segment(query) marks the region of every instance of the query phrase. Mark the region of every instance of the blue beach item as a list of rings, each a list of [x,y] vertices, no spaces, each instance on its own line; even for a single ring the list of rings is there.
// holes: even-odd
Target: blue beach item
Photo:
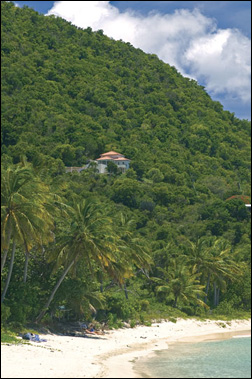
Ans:
[[[32,333],[25,333],[22,338],[26,340],[29,340],[35,342],[47,342],[47,340],[45,339],[41,339],[38,334],[35,334],[35,335]]]

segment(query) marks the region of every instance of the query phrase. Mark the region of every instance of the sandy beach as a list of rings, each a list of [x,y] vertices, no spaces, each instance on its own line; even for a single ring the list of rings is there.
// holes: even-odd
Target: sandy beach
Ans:
[[[249,335],[251,331],[251,320],[234,320],[229,322],[210,320],[200,321],[193,319],[178,319],[176,323],[165,321],[147,326],[138,326],[134,328],[126,328],[108,331],[103,335],[93,335],[86,337],[72,337],[49,334],[39,336],[48,342],[29,342],[29,344],[11,345],[1,344],[1,378],[140,378],[141,374],[134,371],[133,366],[138,359],[151,354],[155,351],[169,348],[169,344],[180,342],[194,342],[216,338],[221,339],[239,335]]]

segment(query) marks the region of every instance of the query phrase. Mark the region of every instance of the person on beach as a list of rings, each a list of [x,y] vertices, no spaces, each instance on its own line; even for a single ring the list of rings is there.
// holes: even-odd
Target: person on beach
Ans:
[[[89,327],[85,324],[82,324],[81,326],[83,330],[84,333],[89,334],[96,334],[96,332],[93,326],[93,324],[90,324]]]
[[[104,325],[103,328],[100,330],[95,330],[94,326],[95,325],[91,324],[88,326],[85,324],[81,324],[81,327],[83,331],[83,333],[88,334],[103,335],[105,334],[104,329]]]
[[[92,323],[91,325],[90,323],[89,329],[86,330],[86,333],[91,334],[96,334],[95,330]]]

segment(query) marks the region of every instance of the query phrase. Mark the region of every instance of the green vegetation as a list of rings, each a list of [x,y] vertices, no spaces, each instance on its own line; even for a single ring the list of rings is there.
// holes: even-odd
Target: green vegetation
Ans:
[[[250,202],[250,152],[251,126],[249,121],[238,119],[211,98],[197,82],[180,75],[175,68],[164,63],[154,55],[146,54],[127,43],[112,40],[104,35],[102,31],[94,32],[89,28],[82,30],[59,18],[42,16],[28,7],[18,8],[11,2],[1,2],[2,12],[2,52],[1,204],[1,243],[2,324],[39,322],[51,326],[55,321],[92,320],[118,328],[126,322],[133,326],[137,323],[149,325],[151,320],[164,318],[176,321],[176,317],[248,317],[251,306],[251,215],[243,203]],[[118,151],[131,160],[129,170],[122,174],[111,164],[108,174],[98,174],[92,165],[80,172],[65,173],[65,166],[82,166],[110,150]]]
[[[1,341],[2,343],[11,344],[16,343],[20,343],[20,340],[17,339],[15,333],[11,332],[13,331],[7,330],[1,330]]]

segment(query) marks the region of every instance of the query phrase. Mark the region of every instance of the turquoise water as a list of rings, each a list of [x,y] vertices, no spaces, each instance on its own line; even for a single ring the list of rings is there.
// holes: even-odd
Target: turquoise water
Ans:
[[[148,360],[143,360],[136,364],[135,368],[143,377],[150,378],[251,378],[251,337],[244,337],[242,338],[233,338],[222,340],[195,343],[177,344],[171,345],[169,349],[156,352],[155,356]]]

